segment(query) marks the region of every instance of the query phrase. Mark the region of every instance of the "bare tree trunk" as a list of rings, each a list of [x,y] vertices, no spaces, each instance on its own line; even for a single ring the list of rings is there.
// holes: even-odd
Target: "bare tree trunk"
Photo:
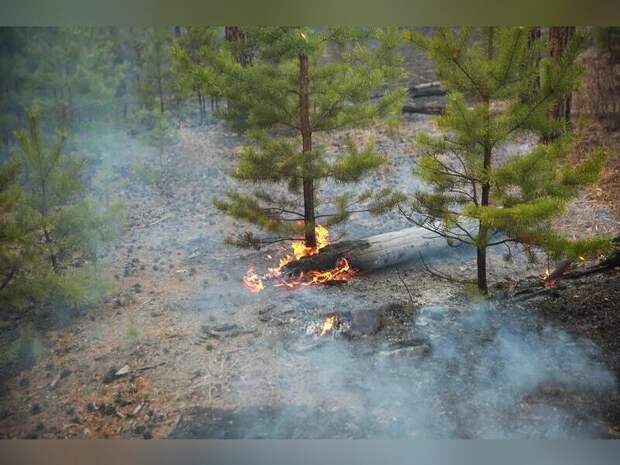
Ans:
[[[49,250],[49,256],[52,266],[53,270],[57,273],[59,270],[59,268],[56,254],[52,251],[52,240],[47,228],[43,228],[44,237]]]
[[[244,49],[244,46],[247,40],[247,35],[237,26],[225,26],[225,38],[226,40],[235,44],[234,56],[236,61],[242,66],[244,67],[252,64],[253,56]]]
[[[314,194],[313,178],[307,175],[311,171],[312,129],[310,124],[309,85],[309,71],[308,56],[302,52],[299,56],[299,121],[303,147],[304,159],[304,173],[303,184],[304,208],[305,245],[308,247],[316,247],[315,223]]]
[[[199,90],[196,94],[197,95],[197,99],[199,104],[200,124],[201,125],[205,124],[204,123],[204,118],[205,120],[203,97]]]
[[[521,98],[522,103],[527,103],[531,96],[540,88],[540,82],[538,70],[541,58],[539,53],[534,54],[534,47],[537,41],[539,41],[542,35],[541,28],[540,26],[530,27],[528,34],[528,49],[531,54],[530,58],[531,62],[530,64],[533,68],[533,73],[527,91]]]
[[[160,57],[158,57],[157,66],[157,73],[158,91],[159,95],[160,107],[161,114],[164,114],[164,103],[163,88],[162,77],[161,62]]]
[[[555,61],[559,61],[566,48],[574,36],[575,30],[575,26],[570,26],[568,27],[550,27],[549,32],[549,50],[551,58]],[[553,116],[557,119],[564,119],[567,124],[570,123],[571,107],[571,93],[560,97],[553,110]]]

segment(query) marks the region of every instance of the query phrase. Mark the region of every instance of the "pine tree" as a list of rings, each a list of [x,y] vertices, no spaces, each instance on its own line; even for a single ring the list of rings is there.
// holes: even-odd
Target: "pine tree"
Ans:
[[[118,102],[116,95],[124,74],[124,64],[117,61],[108,28],[45,28],[28,30],[27,38],[28,42],[27,57],[32,91],[45,113],[54,121],[54,125],[69,129],[90,119],[95,115],[107,114],[116,111]],[[22,110],[27,111],[30,100]]]
[[[19,127],[24,95],[29,81],[29,74],[26,68],[26,31],[21,28],[10,28],[0,28],[0,67],[3,71],[0,75],[0,134],[2,145],[0,156],[8,157],[12,141],[12,132]]]
[[[33,109],[27,115],[28,127],[15,132],[18,149],[14,159],[20,160],[23,173],[23,194],[18,191],[15,165],[7,164],[2,170],[2,209],[9,221],[3,226],[0,239],[2,255],[9,255],[11,259],[3,260],[2,275],[5,285],[2,291],[3,300],[15,298],[16,290],[21,297],[52,299],[57,299],[74,304],[83,303],[93,296],[92,291],[98,290],[99,278],[94,267],[77,265],[96,262],[98,246],[112,238],[119,232],[122,205],[116,204],[101,212],[96,209],[93,203],[85,198],[82,177],[85,164],[83,160],[64,154],[63,150],[67,135],[62,131],[57,131],[55,141],[47,146],[44,140],[40,125],[40,115],[38,109]]]
[[[466,28],[456,30],[440,29],[431,37],[413,36],[414,42],[423,48],[435,64],[439,76],[448,91],[447,105],[444,112],[435,122],[444,132],[441,136],[420,135],[418,141],[425,152],[417,162],[415,172],[432,189],[416,193],[411,213],[404,213],[415,223],[455,242],[469,244],[477,248],[477,283],[481,292],[487,292],[487,247],[503,244],[517,243],[542,247],[554,256],[583,256],[597,254],[610,245],[607,239],[570,241],[552,230],[552,221],[564,213],[568,201],[576,195],[581,187],[595,180],[605,158],[603,150],[595,151],[587,160],[576,166],[569,162],[570,138],[565,121],[554,118],[552,110],[559,98],[571,92],[577,81],[581,69],[575,62],[584,37],[578,35],[567,44],[561,57],[543,59],[538,67],[531,65],[537,62],[530,54],[539,48],[528,44],[528,31],[524,28],[502,28],[485,28],[477,36],[474,30]],[[517,154],[506,160],[499,160],[498,150],[519,131],[535,131],[541,134],[557,133],[560,137],[537,146],[528,152]],[[536,74],[540,79],[540,85],[532,88],[531,81]]]
[[[170,97],[173,85],[173,77],[171,69],[171,58],[170,54],[171,40],[169,31],[164,28],[148,28],[140,44],[138,76],[139,80],[138,91],[141,97],[142,107],[150,111],[157,110],[163,115],[171,107]]]
[[[176,38],[171,51],[173,68],[177,92],[183,97],[195,96],[198,103],[200,118],[200,124],[204,124],[207,115],[206,102],[206,97],[211,96],[212,110],[219,97],[218,90],[212,84],[209,74],[205,72],[205,65],[216,49],[216,37],[217,29],[213,27],[188,27]]]
[[[172,119],[171,111],[176,103],[173,98],[174,80],[171,64],[171,47],[172,43],[169,31],[164,28],[148,28],[138,42],[136,74],[137,78],[136,90],[138,97],[137,108],[130,113],[129,121],[134,133],[154,149],[156,154],[158,166],[155,177],[158,185],[163,186],[161,182],[166,173],[168,166],[167,148],[175,141],[176,131]],[[149,172],[154,171],[146,167]]]
[[[12,160],[4,165],[0,166],[0,216],[1,220],[0,225],[0,301],[6,304],[9,299],[7,289],[14,286],[19,280],[22,265],[26,260],[25,256],[29,248],[28,239],[28,231],[19,220],[19,209],[22,193],[18,182],[19,178],[20,167],[16,160]],[[10,299],[16,298],[17,293],[14,288]]]
[[[356,182],[385,161],[372,145],[359,149],[353,141],[349,141],[347,153],[330,160],[323,149],[312,142],[316,132],[362,125],[378,118],[392,118],[400,113],[404,91],[394,85],[402,75],[401,58],[394,52],[402,37],[397,30],[378,31],[375,36],[379,40],[375,47],[367,46],[368,37],[341,30],[316,31],[309,28],[271,27],[250,31],[256,43],[256,52],[252,66],[242,66],[227,48],[210,63],[210,70],[229,105],[221,115],[234,126],[252,138],[253,142],[241,152],[234,176],[241,180],[252,183],[272,183],[286,185],[295,199],[258,190],[253,196],[230,191],[225,200],[217,199],[215,205],[226,213],[284,237],[303,232],[307,247],[316,247],[316,223],[318,218],[329,226],[347,219],[352,209],[379,212],[396,202],[398,196],[388,189],[382,190],[371,200],[369,191],[356,196],[344,195],[335,199],[335,212],[318,212],[317,183],[328,178],[343,182]],[[246,242],[254,244],[260,243],[251,235],[245,235]],[[327,48],[338,55],[331,59],[326,56]],[[359,206],[362,202],[369,202],[365,207]]]

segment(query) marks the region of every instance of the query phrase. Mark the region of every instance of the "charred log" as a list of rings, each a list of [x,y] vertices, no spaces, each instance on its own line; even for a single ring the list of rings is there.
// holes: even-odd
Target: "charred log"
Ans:
[[[444,106],[434,105],[422,105],[418,106],[414,105],[403,105],[402,112],[406,114],[418,114],[437,115],[442,113],[444,109]]]
[[[412,98],[431,97],[438,96],[442,96],[446,95],[446,91],[441,85],[440,81],[432,81],[434,82],[429,82],[410,87],[408,90],[409,96]]]
[[[295,275],[312,270],[324,271],[335,268],[342,259],[346,259],[353,269],[363,272],[368,272],[395,265],[419,259],[421,251],[427,254],[439,251],[449,247],[447,241],[441,237],[435,236],[418,227],[413,227],[397,231],[371,236],[366,239],[341,241],[324,247],[318,254],[301,258],[302,259],[285,264],[284,271],[291,275]]]

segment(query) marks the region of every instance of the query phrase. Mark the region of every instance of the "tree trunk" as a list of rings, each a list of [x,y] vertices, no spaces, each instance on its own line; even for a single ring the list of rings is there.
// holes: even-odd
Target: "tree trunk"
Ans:
[[[342,241],[331,244],[321,249],[320,253],[302,258],[285,265],[284,270],[287,274],[295,275],[312,270],[326,271],[335,267],[341,259],[346,258],[352,268],[361,272],[369,272],[404,263],[421,259],[423,253],[425,258],[445,252],[451,249],[446,239],[440,236],[434,235],[419,227],[413,227],[368,237],[363,239]]]
[[[158,91],[159,95],[160,107],[161,114],[164,114],[164,106],[163,85],[162,80],[161,61],[158,56],[157,67],[157,73]]]
[[[44,227],[43,229],[45,241],[47,246],[48,244],[49,256],[52,266],[54,272],[58,273],[59,269],[57,258],[56,254],[53,251],[53,246],[51,237],[47,229],[47,228]]]
[[[245,44],[247,40],[247,35],[237,26],[225,26],[225,38],[227,41],[235,44],[235,48],[233,51],[235,59],[241,66],[245,67],[251,65],[254,57],[244,49]]]
[[[310,123],[309,82],[309,71],[308,56],[302,52],[299,56],[299,75],[298,79],[299,91],[299,120],[300,130],[302,137],[302,148],[304,156],[304,175],[303,179],[304,213],[305,243],[306,247],[316,247],[315,222],[314,193],[313,178],[311,177],[312,167],[312,161],[311,157],[312,147],[312,129]]]
[[[534,54],[534,49],[536,42],[540,40],[542,34],[540,26],[530,27],[528,34],[528,44],[527,42],[528,49],[531,54],[530,58],[531,62],[528,64],[533,67],[533,72],[527,91],[522,95],[521,100],[524,103],[528,103],[532,95],[540,88],[539,71],[539,66],[541,58],[539,53]]]
[[[571,27],[550,27],[549,32],[549,49],[550,57],[556,62],[560,60],[562,55],[575,33],[575,26]],[[571,93],[561,96],[553,109],[553,116],[557,119],[564,119],[567,124],[570,123],[571,107]]]
[[[477,282],[479,290],[484,294],[488,293],[486,253],[488,238],[488,226],[479,221],[477,244]],[[486,141],[484,150],[483,167],[485,176],[490,172],[492,160],[492,146],[490,141]],[[487,179],[482,182],[481,189],[481,206],[488,206],[490,197],[490,183]],[[492,26],[489,30],[487,49],[487,59],[492,61],[494,53],[494,29]],[[488,95],[484,99],[484,103],[486,110],[486,125],[488,129],[491,126],[490,115],[490,99]]]

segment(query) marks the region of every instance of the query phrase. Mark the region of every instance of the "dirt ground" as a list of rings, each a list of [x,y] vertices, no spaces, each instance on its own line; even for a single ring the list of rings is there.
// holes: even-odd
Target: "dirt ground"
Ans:
[[[225,236],[246,226],[216,211],[211,199],[236,186],[228,175],[241,140],[220,125],[184,129],[173,154],[174,162],[166,195],[143,183],[127,183],[134,174],[121,156],[114,164],[114,180],[129,210],[129,228],[122,241],[105,256],[116,286],[103,305],[77,313],[68,311],[26,315],[2,322],[4,338],[13,326],[30,321],[42,354],[6,378],[0,406],[0,438],[332,437],[614,437],[620,421],[614,377],[619,370],[618,307],[620,289],[617,272],[591,277],[553,298],[519,307],[520,311],[489,311],[461,286],[430,276],[417,263],[356,278],[344,286],[287,291],[276,287],[254,295],[244,290],[241,279],[248,266],[267,267],[266,254],[278,255],[277,247],[260,251],[235,249],[222,244]],[[429,117],[415,117],[404,122],[398,134],[379,128],[353,132],[358,140],[373,134],[390,161],[384,169],[364,182],[369,188],[379,182],[411,192],[417,186],[409,173],[416,154],[410,138],[419,130],[433,130]],[[328,312],[378,308],[389,302],[395,303],[382,313],[380,331],[358,337],[335,334],[318,348],[310,330]],[[618,231],[620,225],[605,196],[593,190],[580,197],[563,227],[587,224],[588,232]],[[515,386],[517,360],[496,360],[495,352],[509,342],[522,349],[549,353],[549,366],[533,368],[531,382]],[[491,283],[509,283],[522,276],[541,274],[544,263],[530,264],[522,256],[506,264],[499,250],[490,256]],[[351,220],[346,238],[405,228],[407,223],[395,214],[379,218],[362,215]],[[466,252],[433,262],[438,268],[474,276],[474,256]],[[346,133],[335,133],[319,140],[334,154],[342,146]],[[572,349],[583,365],[566,367],[557,355]],[[552,331],[554,346],[528,332],[535,325],[537,334]],[[572,385],[570,381],[586,374],[599,382]],[[318,195],[337,192],[342,187],[325,183]],[[488,359],[499,364],[488,374],[479,361]],[[527,147],[533,142],[525,137],[516,141],[514,147]],[[345,230],[337,227],[331,234],[339,238]],[[600,344],[601,354],[588,347]],[[493,421],[476,412],[488,412]],[[602,399],[615,399],[614,407]],[[544,422],[553,417],[553,428]]]

